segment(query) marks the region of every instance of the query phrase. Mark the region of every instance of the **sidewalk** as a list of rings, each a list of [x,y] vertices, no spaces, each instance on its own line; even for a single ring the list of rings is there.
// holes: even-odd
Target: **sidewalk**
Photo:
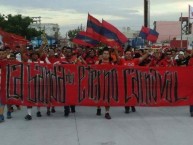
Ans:
[[[96,116],[96,107],[76,107],[76,114],[71,114],[67,119],[63,115],[63,111],[62,107],[56,107],[56,113],[49,117],[46,114],[46,108],[41,108],[43,117],[39,118],[36,117],[36,108],[33,108],[33,118],[31,121],[27,121],[23,118],[26,114],[26,108],[23,106],[21,111],[16,111],[12,114],[13,118],[2,123],[0,123],[0,144],[3,145],[191,145],[193,142],[193,118],[190,117],[188,105],[187,107],[178,107],[150,108],[136,107],[137,112],[133,113],[125,114],[123,107],[117,107],[111,108],[111,113],[112,119],[107,121],[104,117],[104,108],[102,116]]]

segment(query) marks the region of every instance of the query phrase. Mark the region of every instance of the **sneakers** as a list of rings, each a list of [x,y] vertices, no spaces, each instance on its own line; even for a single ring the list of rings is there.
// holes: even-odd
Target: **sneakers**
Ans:
[[[130,107],[127,107],[126,105],[125,109],[125,113],[128,114],[130,111]]]
[[[51,112],[49,111],[47,111],[47,116],[50,116],[51,114]]]
[[[52,107],[51,112],[54,113],[56,112],[54,107],[53,109]]]
[[[96,115],[99,116],[101,115],[101,109],[98,108],[97,111]]]
[[[4,122],[4,115],[0,115],[0,123],[3,122]]]
[[[97,116],[101,116],[101,108],[97,108],[97,113],[96,114]],[[105,113],[105,118],[107,119],[111,119],[111,117],[109,113]]]
[[[125,112],[126,114],[130,113],[130,107],[131,109],[132,112],[136,112],[135,106],[130,106],[132,107],[128,106],[125,106]]]
[[[75,106],[70,106],[71,110],[71,113],[75,113],[76,111],[75,110]]]
[[[32,118],[32,116],[30,115],[26,115],[25,118],[27,120],[31,120]]]
[[[11,119],[12,118],[11,113],[9,110],[7,113],[7,119]]]
[[[134,106],[131,106],[131,108],[132,112],[136,112],[136,110]]]
[[[41,112],[39,110],[36,115],[38,116],[36,117],[42,117]]]
[[[70,106],[64,106],[64,116],[67,117],[69,116],[70,110]]]
[[[106,119],[111,119],[111,117],[109,113],[106,113],[105,116]]]

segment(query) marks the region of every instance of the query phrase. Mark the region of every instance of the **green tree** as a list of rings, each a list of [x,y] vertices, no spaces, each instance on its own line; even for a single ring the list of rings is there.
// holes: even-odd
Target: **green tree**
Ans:
[[[4,15],[1,15],[0,13],[0,27],[3,28],[6,26],[6,21]]]
[[[75,29],[71,30],[68,31],[68,36],[71,42],[73,39],[74,38],[75,38],[77,34],[81,31],[83,31],[83,28],[81,23],[81,26]]]
[[[0,26],[4,31],[16,34],[22,36],[26,37],[28,39],[41,35],[41,32],[36,30],[37,29],[31,28],[29,28],[29,26],[32,22],[33,24],[33,19],[29,17],[24,17],[21,15],[14,15],[14,16],[10,14],[6,16],[0,14]]]

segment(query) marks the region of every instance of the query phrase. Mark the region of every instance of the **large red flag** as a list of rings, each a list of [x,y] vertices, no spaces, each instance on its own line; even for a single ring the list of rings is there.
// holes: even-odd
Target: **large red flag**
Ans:
[[[4,46],[8,46],[8,47],[12,48],[13,44],[13,43],[10,33],[8,33],[2,30],[0,30],[0,34],[2,38],[2,41]]]
[[[101,34],[100,36],[100,34],[102,26],[101,22],[97,19],[89,14],[88,13],[87,28],[86,32],[91,35],[97,40],[100,41]]]
[[[150,28],[142,26],[141,30],[139,34],[140,37],[144,39],[147,39],[148,33],[149,35]]]
[[[0,30],[0,34],[2,38],[2,42],[4,43],[4,46],[6,46],[10,48],[11,49],[15,49],[16,46],[21,44],[23,45],[27,45],[28,42],[30,42],[23,37],[12,33],[9,33],[2,30]]]
[[[113,26],[107,22],[103,20],[102,23],[101,38],[101,42],[107,45],[113,47],[111,48],[118,47],[118,49],[122,50],[122,44],[123,44],[127,41],[124,41],[127,39],[128,40],[127,38],[125,39],[122,39],[121,35],[119,34],[121,33],[115,33],[118,32],[116,28],[114,30],[114,26]],[[122,40],[119,39],[121,38]],[[118,37],[119,36],[121,37]]]
[[[128,38],[114,26],[106,21],[104,20],[102,20],[102,27],[108,30],[113,34],[115,34],[118,40],[122,43],[126,43],[128,40]]]
[[[159,34],[157,31],[150,29],[149,34],[148,32],[147,40],[154,43],[157,41]]]
[[[73,40],[74,43],[79,44],[84,46],[88,46],[93,47],[99,44],[99,41],[91,35],[89,33],[82,31],[80,32],[79,32],[75,38]]]

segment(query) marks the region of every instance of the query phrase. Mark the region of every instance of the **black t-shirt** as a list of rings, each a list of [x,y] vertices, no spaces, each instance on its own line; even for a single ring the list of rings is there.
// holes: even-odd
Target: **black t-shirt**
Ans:
[[[176,60],[177,66],[187,65],[185,66],[187,66],[189,61],[191,57],[189,56],[183,59],[178,59]]]

